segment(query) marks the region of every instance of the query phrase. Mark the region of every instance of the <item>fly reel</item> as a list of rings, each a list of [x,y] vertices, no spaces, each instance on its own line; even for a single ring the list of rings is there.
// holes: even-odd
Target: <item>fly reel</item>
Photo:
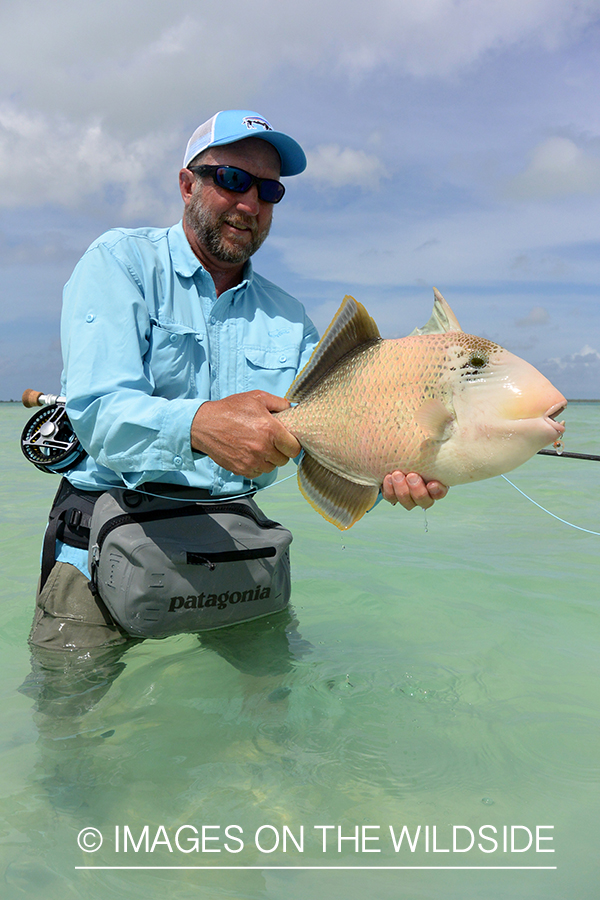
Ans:
[[[31,397],[32,402],[26,402],[24,394],[23,401],[25,406],[44,405],[43,409],[35,413],[27,423],[21,435],[21,448],[25,458],[42,471],[53,474],[60,474],[73,468],[87,455],[74,432],[66,411],[64,398],[40,394]]]

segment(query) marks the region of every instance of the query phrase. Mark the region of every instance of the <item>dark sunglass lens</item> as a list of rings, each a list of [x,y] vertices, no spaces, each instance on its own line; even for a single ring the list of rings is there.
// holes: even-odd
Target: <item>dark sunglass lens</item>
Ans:
[[[268,179],[259,179],[242,169],[229,166],[220,166],[212,169],[215,182],[227,190],[234,192],[245,193],[256,183],[258,187],[259,198],[263,201],[277,204],[282,198],[285,192],[285,186],[276,180]]]
[[[216,179],[218,184],[228,190],[236,192],[245,192],[252,186],[252,179],[250,175],[243,170],[233,167],[219,167],[215,173]]]
[[[259,196],[262,201],[273,203],[278,203],[282,198],[285,192],[284,185],[277,181],[273,180],[263,180],[259,186]]]

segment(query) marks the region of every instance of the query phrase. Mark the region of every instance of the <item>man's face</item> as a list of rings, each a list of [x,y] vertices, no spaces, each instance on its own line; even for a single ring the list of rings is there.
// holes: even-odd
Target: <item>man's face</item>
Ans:
[[[186,203],[185,220],[197,243],[197,249],[219,263],[243,264],[258,250],[269,233],[274,205],[259,199],[256,184],[243,194],[231,192],[215,184],[211,176],[202,176],[198,180],[191,195]],[[234,144],[209,149],[193,163],[198,164],[237,166],[258,177],[274,179],[279,179],[280,159],[276,150],[266,142],[256,138],[239,141]]]

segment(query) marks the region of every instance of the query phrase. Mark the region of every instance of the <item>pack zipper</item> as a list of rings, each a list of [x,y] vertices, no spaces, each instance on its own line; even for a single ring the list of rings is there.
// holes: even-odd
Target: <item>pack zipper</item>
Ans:
[[[223,512],[242,516],[251,519],[258,525],[267,529],[281,527],[279,523],[271,519],[259,517],[253,510],[243,505],[232,502],[233,503],[191,504],[164,510],[149,510],[141,512],[125,513],[115,516],[105,522],[100,529],[91,552],[91,580],[89,584],[93,592],[97,595],[97,571],[102,547],[107,537],[114,529],[126,524],[140,524],[144,522],[187,516]],[[273,546],[256,550],[226,551],[203,554],[187,552],[188,565],[205,565],[212,570],[217,562],[271,557],[276,555],[276,550]]]

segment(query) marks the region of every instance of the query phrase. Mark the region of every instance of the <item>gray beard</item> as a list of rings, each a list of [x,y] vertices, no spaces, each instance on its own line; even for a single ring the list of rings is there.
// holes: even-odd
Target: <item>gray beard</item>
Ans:
[[[270,223],[261,233],[256,230],[255,223],[235,214],[224,214],[215,218],[207,208],[202,205],[199,191],[191,199],[186,209],[185,214],[186,223],[194,233],[200,245],[204,247],[214,258],[221,262],[243,264],[259,249],[268,235],[270,228]],[[226,244],[221,235],[221,226],[224,222],[244,224],[252,228],[253,239],[243,247],[236,248]]]

